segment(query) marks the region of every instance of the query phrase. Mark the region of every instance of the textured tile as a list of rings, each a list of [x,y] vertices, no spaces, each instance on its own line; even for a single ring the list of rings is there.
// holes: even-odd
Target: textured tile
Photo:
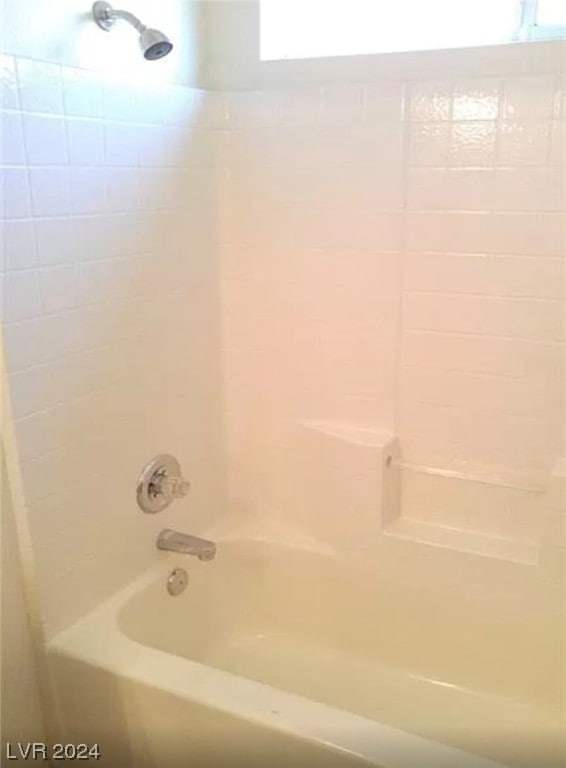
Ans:
[[[494,169],[492,177],[493,205],[495,210],[506,211],[560,211],[563,207],[559,170],[557,166],[525,167],[518,167]]]
[[[552,75],[547,76],[514,78],[504,82],[504,101],[502,115],[505,119],[544,119],[549,120],[553,118],[559,108],[558,99],[559,95],[557,78]]]
[[[30,219],[23,221],[8,221],[0,222],[0,249],[4,266],[7,271],[22,269],[31,269],[37,265],[37,254],[33,223]]]
[[[74,214],[78,215],[103,213],[108,210],[108,206],[106,189],[107,175],[104,168],[84,168],[71,168],[70,173],[71,205]]]
[[[17,63],[17,68],[21,105],[23,112],[59,114],[63,114],[63,95],[61,73],[61,69],[58,65],[27,59],[18,58]]]
[[[103,117],[102,85],[98,74],[65,66],[62,71],[62,84],[65,114],[69,116],[80,117],[99,118]]]
[[[8,167],[2,169],[1,177],[0,198],[0,217],[7,219],[16,219],[29,217],[31,212],[29,186],[25,168]]]
[[[22,165],[26,162],[24,138],[21,115],[16,112],[0,112],[0,163],[4,163],[8,165]]]
[[[450,120],[452,116],[452,100],[453,88],[451,83],[418,83],[410,87],[409,92],[410,115],[413,120],[426,121],[433,121]]]
[[[410,153],[409,158],[412,165],[423,165],[442,166],[447,164],[450,154],[450,135],[451,127],[448,122],[429,122],[425,123],[416,123],[411,126],[410,141]]]
[[[69,163],[74,166],[102,166],[104,162],[104,127],[101,121],[71,119],[67,121],[67,127]]]
[[[416,209],[431,209],[481,211],[491,210],[493,197],[493,175],[491,169],[451,169],[447,170],[427,169],[414,169],[410,175],[409,188],[409,206]]]
[[[564,340],[560,302],[534,299],[467,295],[461,294],[454,295],[435,293],[413,293],[407,292],[404,297],[403,309],[404,313],[403,326],[412,330],[418,329],[463,334],[484,334],[501,337],[554,342]]]
[[[33,166],[61,166],[67,164],[68,157],[67,152],[67,140],[64,120],[58,117],[24,114],[23,121],[28,165]]]
[[[534,165],[547,163],[549,158],[549,148],[551,125],[550,121],[503,121],[500,126],[498,162],[504,165]]]
[[[79,285],[78,267],[74,264],[67,264],[45,268],[40,271],[40,279],[42,303],[45,312],[50,313],[72,308],[80,305],[81,301]]]
[[[69,174],[67,168],[32,168],[29,172],[33,212],[37,217],[50,216],[64,216],[70,214],[72,207],[71,203],[70,182]]]
[[[498,117],[500,96],[499,83],[496,79],[478,83],[473,81],[457,84],[454,90],[452,116],[454,120],[494,120]]]
[[[449,164],[456,166],[490,166],[494,163],[495,157],[496,125],[493,121],[473,121],[457,122],[452,124],[449,154]]]
[[[32,270],[18,271],[9,272],[5,274],[3,290],[3,321],[8,322],[19,321],[34,317],[41,313],[41,303],[37,271]]]
[[[79,240],[74,237],[73,228],[73,222],[71,218],[57,218],[39,219],[34,221],[38,255],[40,264],[45,266],[73,261],[84,246]]]

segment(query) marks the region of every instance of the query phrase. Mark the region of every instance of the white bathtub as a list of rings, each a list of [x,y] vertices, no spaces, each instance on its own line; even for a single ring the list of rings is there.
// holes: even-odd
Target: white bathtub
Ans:
[[[504,621],[495,627],[491,616],[470,615],[470,606],[443,598],[442,603],[383,578],[367,565],[347,566],[336,557],[259,542],[244,541],[220,544],[217,559],[209,564],[172,554],[163,565],[132,584],[52,641],[49,650],[62,741],[100,744],[102,765],[113,768],[242,767],[371,765],[386,768],[492,768],[496,765],[547,768],[564,764],[563,721],[558,710],[540,694],[537,675],[525,675],[511,639],[530,629]],[[184,594],[174,598],[166,592],[166,579],[174,566],[182,566],[189,572],[189,584]]]

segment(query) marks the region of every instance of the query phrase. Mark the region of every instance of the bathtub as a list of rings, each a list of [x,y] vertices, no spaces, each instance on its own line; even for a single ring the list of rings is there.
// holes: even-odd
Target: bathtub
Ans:
[[[470,605],[434,600],[425,593],[393,580],[366,561],[355,565],[328,553],[258,541],[234,541],[220,544],[217,559],[209,564],[174,554],[51,641],[48,650],[61,742],[99,744],[102,766],[125,768],[316,766],[374,766],[382,768],[493,768],[505,765],[542,768],[563,764],[563,719],[519,668],[510,639],[528,628],[503,622],[495,627],[489,616],[470,615]],[[167,575],[179,565],[190,575],[186,592],[173,598],[166,590]]]

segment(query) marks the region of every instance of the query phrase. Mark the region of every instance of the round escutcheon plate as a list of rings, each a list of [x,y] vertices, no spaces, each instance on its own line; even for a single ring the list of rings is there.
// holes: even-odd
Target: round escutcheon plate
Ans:
[[[188,575],[184,568],[175,568],[168,577],[167,582],[167,590],[171,596],[177,596],[183,592],[186,588],[188,583]]]

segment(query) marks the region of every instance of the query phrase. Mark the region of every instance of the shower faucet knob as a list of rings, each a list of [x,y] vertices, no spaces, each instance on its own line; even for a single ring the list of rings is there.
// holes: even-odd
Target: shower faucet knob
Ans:
[[[190,483],[181,477],[171,477],[161,471],[153,480],[150,484],[149,491],[155,498],[160,495],[169,496],[175,499],[183,497],[187,495],[190,488]]]
[[[179,462],[172,456],[164,454],[156,457],[143,470],[137,485],[137,500],[140,507],[145,513],[156,513],[163,510],[176,499],[186,496],[190,488],[190,483],[183,478]]]

